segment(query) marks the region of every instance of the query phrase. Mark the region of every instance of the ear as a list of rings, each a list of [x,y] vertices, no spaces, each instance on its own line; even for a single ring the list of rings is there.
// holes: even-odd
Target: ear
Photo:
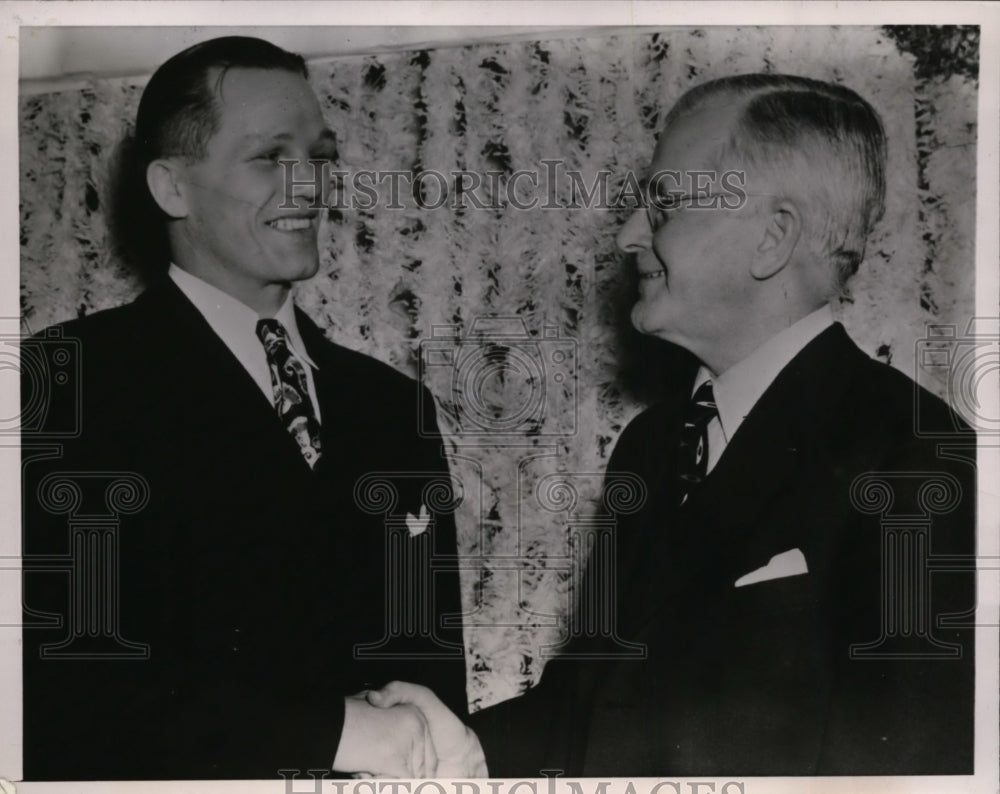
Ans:
[[[177,219],[186,217],[190,213],[179,172],[182,166],[177,160],[161,158],[150,163],[146,172],[146,181],[151,194],[158,205],[171,218]]]
[[[751,266],[751,273],[755,279],[765,280],[780,272],[789,262],[802,233],[802,221],[801,214],[795,203],[789,200],[781,200],[771,207],[770,212],[766,217],[766,223]]]

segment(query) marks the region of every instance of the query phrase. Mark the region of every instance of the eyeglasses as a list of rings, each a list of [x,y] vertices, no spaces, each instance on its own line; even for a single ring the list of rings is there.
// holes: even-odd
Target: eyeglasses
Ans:
[[[718,193],[674,196],[670,195],[666,197],[658,196],[653,196],[647,193],[644,197],[646,215],[651,231],[655,234],[666,224],[671,215],[686,204],[693,201],[702,203],[696,209],[713,209],[721,207],[727,209],[733,209],[737,208],[724,201],[719,202],[719,198],[724,196],[731,201],[735,195],[731,193]],[[710,204],[704,204],[707,200],[712,200]]]

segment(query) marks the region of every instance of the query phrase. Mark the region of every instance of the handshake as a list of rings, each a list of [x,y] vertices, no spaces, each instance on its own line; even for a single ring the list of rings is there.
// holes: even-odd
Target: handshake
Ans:
[[[421,778],[453,778],[484,777],[488,774],[484,754],[477,736],[426,687],[403,682],[392,682],[379,690],[365,691],[345,699],[345,716],[341,738],[333,765],[334,771],[352,774],[356,777]]]

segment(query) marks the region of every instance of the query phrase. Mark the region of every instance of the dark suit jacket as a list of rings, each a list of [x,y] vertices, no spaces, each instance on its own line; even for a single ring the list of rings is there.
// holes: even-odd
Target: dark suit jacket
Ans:
[[[630,472],[642,477],[650,494],[644,508],[617,520],[618,635],[621,640],[646,644],[646,660],[613,659],[622,647],[605,637],[576,637],[570,651],[603,649],[612,659],[590,662],[565,658],[550,662],[536,690],[473,716],[493,776],[538,774],[541,769],[562,769],[571,775],[627,775],[684,776],[972,773],[974,635],[969,614],[950,627],[939,624],[946,614],[966,612],[974,607],[974,573],[930,568],[968,566],[975,551],[974,438],[960,418],[904,376],[862,354],[838,324],[815,339],[783,370],[736,432],[713,471],[683,508],[677,506],[676,449],[695,367],[666,401],[637,417],[625,430],[609,463],[609,473]],[[809,573],[738,587],[736,580],[792,548],[803,552]],[[952,443],[940,452],[928,432]],[[894,503],[881,502],[889,489]]]
[[[47,382],[44,420],[24,436],[25,622],[33,626],[56,614],[61,626],[24,629],[24,754],[26,779],[275,778],[281,769],[330,769],[343,723],[343,696],[394,678],[423,681],[462,712],[466,704],[461,625],[442,626],[443,616],[460,614],[454,521],[440,484],[449,485],[440,438],[421,437],[417,427],[436,428],[430,393],[388,366],[328,342],[308,317],[297,314],[303,340],[318,369],[314,380],[321,405],[323,458],[312,471],[253,380],[184,295],[166,278],[131,304],[62,325],[62,337],[79,340],[79,401]],[[53,374],[61,368],[50,359],[62,340],[43,333],[26,347]],[[432,509],[434,521],[424,533],[411,536],[404,519],[423,505]],[[148,487],[148,504],[129,515],[129,496],[111,485],[116,473],[138,493]],[[80,504],[60,502],[60,472],[81,492]],[[76,406],[80,407],[79,435],[62,437]],[[113,568],[116,545],[118,575],[93,573]],[[65,561],[77,554],[71,576]]]

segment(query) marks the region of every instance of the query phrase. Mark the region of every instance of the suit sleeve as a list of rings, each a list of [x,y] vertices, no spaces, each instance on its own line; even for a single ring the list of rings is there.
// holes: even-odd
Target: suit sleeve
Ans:
[[[886,461],[872,467],[875,471],[904,473],[912,477],[888,477],[895,495],[894,513],[911,515],[911,522],[892,527],[877,516],[856,516],[840,569],[851,572],[838,623],[838,658],[819,774],[838,774],[853,770],[868,774],[972,774],[975,707],[974,642],[975,573],[970,566],[975,554],[976,484],[973,448],[952,457],[934,454],[934,446],[912,439],[896,447]],[[942,483],[936,506],[944,511],[928,510],[938,498],[918,490],[921,483]],[[913,529],[928,515],[927,533]],[[954,502],[947,506],[949,488],[954,488]],[[951,564],[933,570],[936,564],[950,560]]]
[[[308,770],[329,770],[334,759],[344,716],[343,698],[332,692],[325,698],[315,691],[308,694],[256,690],[234,682],[221,681],[181,690],[170,685],[174,678],[161,675],[153,662],[81,660],[25,660],[25,778],[29,780],[206,779],[272,779],[289,769],[304,777]]]
[[[448,707],[462,718],[468,714],[463,628],[463,612],[461,602],[454,489],[439,429],[434,401],[426,387],[420,386],[419,404],[421,433],[414,433],[412,465],[424,475],[419,480],[432,486],[417,499],[422,502],[433,498],[435,505],[429,505],[435,516],[431,571],[433,596],[432,613],[432,636],[427,648],[439,656],[418,664],[405,660],[398,664],[392,677],[422,684],[431,688]],[[415,599],[420,596],[415,592],[411,597]]]
[[[540,776],[544,770],[560,770],[570,775],[578,774],[583,762],[594,689],[606,667],[600,658],[583,658],[581,654],[609,656],[615,652],[614,644],[626,623],[628,605],[618,602],[616,606],[615,636],[582,634],[570,637],[562,654],[548,662],[539,683],[522,695],[473,714],[469,723],[479,738],[485,754],[490,775],[495,777]],[[614,515],[614,581],[620,594],[631,579],[630,568],[643,541],[639,534],[640,523],[631,515]],[[610,488],[616,473],[637,474],[646,432],[644,418],[627,426],[608,462],[604,488]],[[577,598],[604,604],[609,596],[604,592],[608,562],[594,554],[588,560]]]

